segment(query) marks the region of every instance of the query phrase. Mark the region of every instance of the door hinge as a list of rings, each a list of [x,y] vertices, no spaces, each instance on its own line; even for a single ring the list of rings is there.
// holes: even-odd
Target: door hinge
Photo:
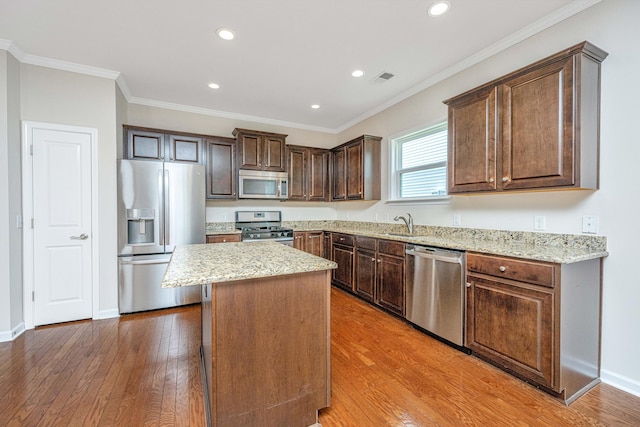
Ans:
[[[31,229],[35,228],[34,227],[34,218],[31,218]]]
[[[32,291],[32,302],[35,302],[35,291]]]
[[[33,145],[31,144],[29,148],[30,154],[31,155],[33,156]]]

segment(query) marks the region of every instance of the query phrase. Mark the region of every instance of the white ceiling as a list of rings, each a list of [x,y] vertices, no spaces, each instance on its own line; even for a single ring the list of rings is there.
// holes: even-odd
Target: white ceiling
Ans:
[[[12,52],[23,62],[74,70],[119,78],[119,82],[130,102],[199,110],[208,114],[244,118],[330,132],[337,132],[461,69],[519,41],[596,3],[601,0],[449,0],[452,6],[450,12],[439,18],[428,17],[427,8],[434,0],[109,0],[0,0],[0,47]],[[236,32],[238,38],[228,43],[216,37],[215,30],[226,26]],[[382,84],[373,81],[383,71],[395,74],[394,78]],[[350,75],[354,69],[363,69],[366,74],[358,80]],[[219,83],[221,89],[213,90],[206,86],[211,82]],[[312,111],[310,104],[319,104],[322,108]]]

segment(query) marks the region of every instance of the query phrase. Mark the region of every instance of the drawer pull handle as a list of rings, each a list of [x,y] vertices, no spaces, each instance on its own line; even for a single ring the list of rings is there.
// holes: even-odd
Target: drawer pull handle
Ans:
[[[501,272],[505,272],[507,269],[508,268],[504,266],[500,266],[499,269]]]

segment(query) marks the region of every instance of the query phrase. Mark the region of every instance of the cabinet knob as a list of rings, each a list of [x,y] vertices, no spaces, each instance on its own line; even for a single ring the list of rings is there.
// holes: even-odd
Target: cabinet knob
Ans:
[[[378,259],[377,262],[379,263],[383,260],[380,259]]]
[[[469,288],[471,287],[471,283],[470,282],[466,282],[466,287]]]
[[[374,258],[372,258],[371,261],[374,262],[377,260]]]
[[[223,243],[227,242],[226,239],[223,239]]]
[[[488,182],[489,180],[489,183],[493,183],[494,182],[494,178],[489,178]]]
[[[509,177],[506,176],[502,178],[502,182],[506,182],[509,181]]]
[[[501,272],[505,272],[507,269],[507,267],[505,266],[500,266],[499,269]]]
[[[345,240],[345,238],[341,238],[338,240],[343,241]]]

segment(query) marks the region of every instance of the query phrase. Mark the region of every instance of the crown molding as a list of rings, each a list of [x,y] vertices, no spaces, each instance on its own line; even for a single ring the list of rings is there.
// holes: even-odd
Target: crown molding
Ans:
[[[602,1],[603,0],[576,0],[566,6],[523,28],[494,44],[440,72],[372,109],[358,116],[336,129],[336,133],[340,133],[410,97],[472,66],[501,52],[514,45],[563,21]]]
[[[167,102],[135,97],[128,98],[128,103],[173,110],[211,116],[236,120],[246,121],[305,130],[333,134],[337,134],[337,130],[329,128],[307,125],[299,123],[284,121],[261,117],[228,112]]]

